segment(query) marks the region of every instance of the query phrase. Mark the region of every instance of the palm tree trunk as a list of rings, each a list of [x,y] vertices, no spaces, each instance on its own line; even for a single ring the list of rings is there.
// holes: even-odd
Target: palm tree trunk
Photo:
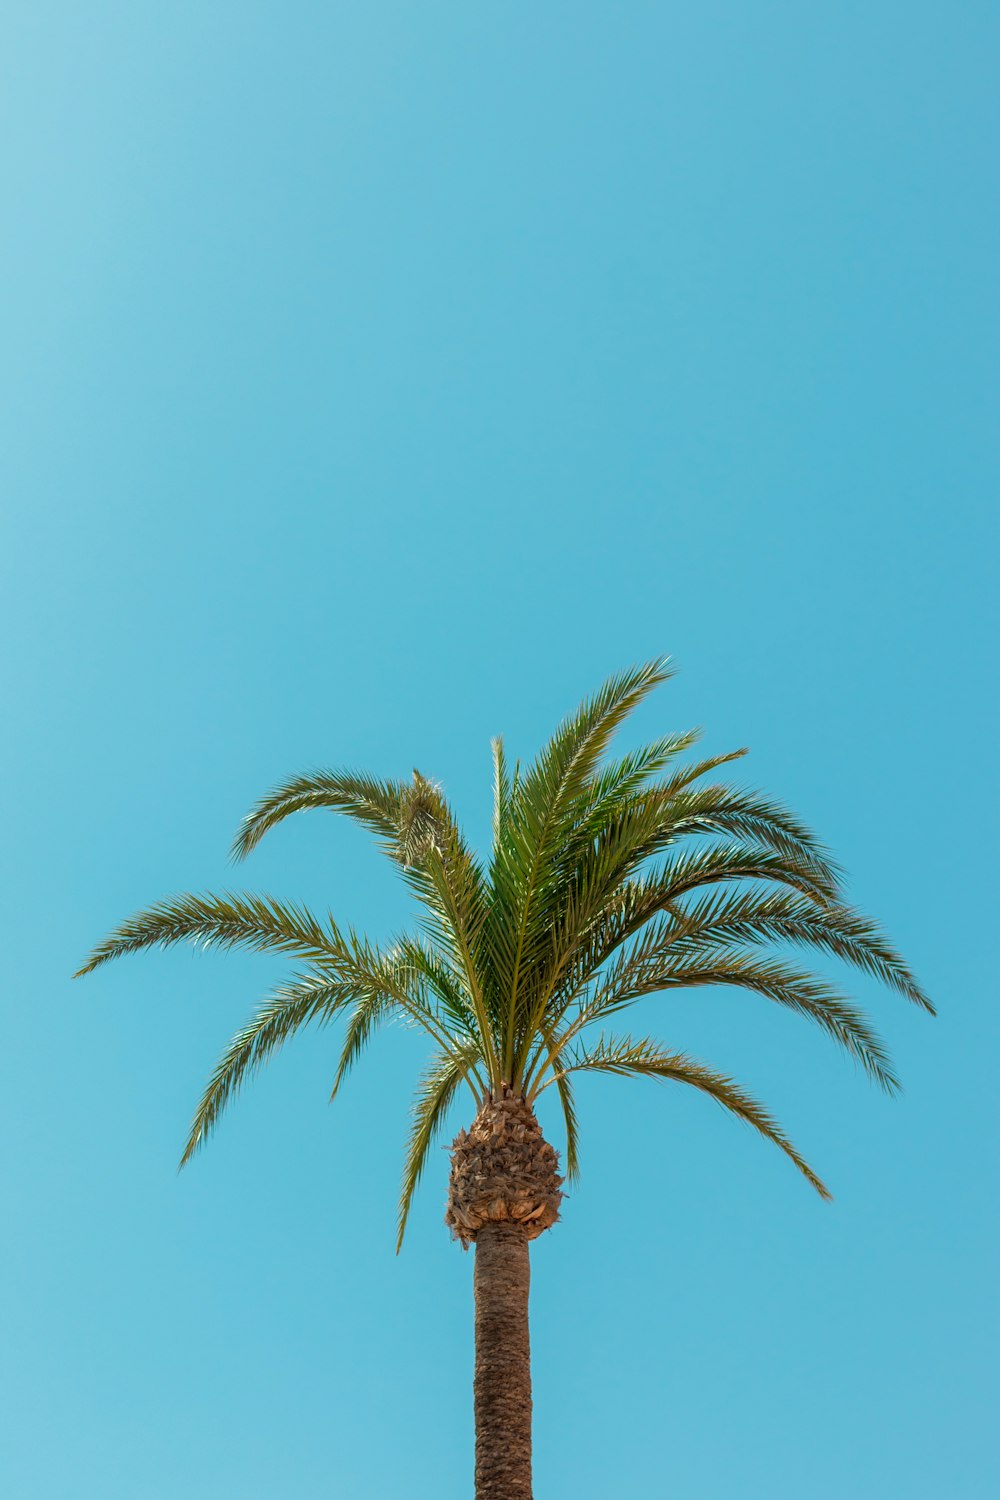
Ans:
[[[531,1500],[531,1386],[528,1316],[529,1274],[528,1232],[523,1226],[508,1220],[482,1226],[476,1240],[474,1275],[475,1313],[475,1363],[474,1392],[476,1437],[475,1500]]]

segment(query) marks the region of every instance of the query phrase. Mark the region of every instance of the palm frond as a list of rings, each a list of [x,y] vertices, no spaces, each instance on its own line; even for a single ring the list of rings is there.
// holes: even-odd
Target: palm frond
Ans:
[[[573,810],[573,835],[567,840],[565,862],[570,863],[578,844],[596,838],[634,797],[646,787],[648,782],[700,739],[702,731],[698,728],[664,737],[627,754],[593,774]]]
[[[710,950],[687,959],[677,959],[669,950],[661,951],[655,930],[640,947],[628,952],[609,970],[606,980],[592,1000],[582,1007],[570,1030],[571,1034],[632,1004],[636,999],[670,989],[727,986],[749,990],[792,1010],[814,1022],[860,1063],[866,1073],[889,1094],[900,1088],[884,1044],[863,1013],[822,980],[776,961],[758,961],[737,952]]]
[[[480,1033],[493,1085],[498,1087],[501,1080],[500,1050],[501,1046],[497,1013],[487,986],[484,947],[484,928],[489,912],[489,895],[480,866],[469,854],[460,838],[449,829],[439,840],[429,842],[421,849],[419,866],[414,867],[425,906],[424,924],[438,950],[446,954],[453,972],[459,975],[468,995],[469,1005]]]
[[[302,906],[283,902],[266,895],[229,894],[200,896],[186,894],[159,902],[128,919],[97,946],[74,977],[81,977],[114,958],[151,947],[165,947],[184,942],[225,949],[240,948],[254,952],[274,951],[291,953],[316,963],[338,965],[350,960],[353,948],[329,917],[323,922]]]
[[[713,891],[688,908],[674,907],[672,925],[666,929],[663,941],[679,957],[723,946],[730,948],[776,942],[816,947],[872,976],[934,1015],[933,1005],[911,970],[874,921],[839,903],[817,904],[808,898],[783,892],[763,894],[757,890],[721,890]]]
[[[659,658],[613,676],[561,724],[519,783],[519,792],[543,814],[550,809],[553,798],[561,798],[565,804],[592,776],[612,737],[625,720],[654,689],[675,674],[667,658]]]
[[[665,1052],[655,1040],[607,1037],[589,1050],[571,1052],[560,1071],[563,1077],[582,1071],[596,1071],[627,1076],[638,1075],[687,1084],[704,1093],[777,1146],[792,1162],[823,1199],[829,1200],[831,1196],[826,1187],[795,1148],[773,1116],[731,1079],[682,1054]]]
[[[343,1082],[367,1046],[378,1026],[400,1011],[401,1007],[393,997],[378,989],[374,989],[355,1001],[345,1032],[336,1072],[330,1095],[331,1102],[335,1099]]]
[[[662,795],[665,802],[679,795],[695,782],[715,770],[745,757],[749,752],[748,747],[740,747],[733,751],[723,752],[703,759],[689,766],[684,767],[672,776],[667,783],[660,785],[657,789]]]
[[[532,1018],[532,1034],[544,1020],[553,1026],[616,953],[659,914],[676,912],[683,897],[698,888],[749,882],[786,885],[820,903],[828,901],[824,884],[817,885],[811,869],[803,868],[795,859],[735,842],[676,854],[650,873],[636,877],[627,875],[633,864],[627,841],[624,854],[594,850],[594,868],[580,878],[581,891],[566,897],[563,910],[550,931],[551,955],[547,986]]]
[[[458,1034],[474,1031],[477,1023],[468,983],[461,969],[457,969],[447,954],[442,954],[429,943],[418,938],[403,936],[397,940],[392,949],[400,965],[411,973],[415,982],[426,987],[438,1003],[439,1013],[450,1029]]]
[[[402,1245],[413,1194],[425,1168],[428,1150],[444,1123],[447,1111],[457,1089],[478,1061],[482,1060],[482,1052],[476,1039],[471,1038],[464,1044],[458,1044],[438,1055],[420,1083],[414,1102],[398,1210],[397,1254]]]
[[[346,1028],[331,1097],[335,1098],[343,1082],[380,1026],[396,1016],[422,1028],[445,1050],[453,1046],[462,1046],[477,1035],[474,1015],[459,1002],[446,976],[421,944],[403,938],[384,954],[376,952],[371,955],[363,981],[355,989],[355,1003]],[[473,1074],[482,1092],[485,1086],[474,1067]]]
[[[767,849],[734,838],[724,843],[686,850],[672,855],[650,874],[636,883],[636,892],[642,899],[636,903],[636,920],[640,909],[651,914],[668,909],[689,892],[706,886],[739,881],[749,881],[783,885],[795,890],[820,904],[833,898],[824,879],[818,877],[810,859],[803,861],[791,853]]]
[[[279,987],[269,1001],[259,1010],[250,1023],[236,1034],[218,1062],[195,1113],[180,1164],[184,1166],[213,1131],[226,1107],[240,1089],[293,1033],[311,1022],[326,1023],[341,1011],[353,997],[352,986],[309,975]]]
[[[319,769],[291,779],[275,788],[259,801],[244,819],[233,843],[232,856],[241,861],[255,848],[267,831],[292,813],[312,809],[325,809],[345,813],[391,844],[397,837],[400,811],[407,789],[403,783],[382,780],[354,772]]]
[[[354,966],[357,1003],[348,1024],[331,1099],[380,1024],[395,1016],[420,1028],[445,1050],[480,1034],[474,1013],[465,1005],[445,965],[437,961],[420,942],[404,937],[384,951],[369,945],[364,954],[364,962]]]
[[[554,1080],[560,1100],[563,1116],[566,1135],[566,1149],[565,1156],[566,1178],[570,1185],[578,1181],[580,1172],[579,1155],[579,1136],[578,1119],[570,1081],[565,1072],[558,1072]]]
[[[497,849],[502,846],[506,835],[512,789],[502,736],[496,736],[491,743],[494,777],[493,834],[494,856],[495,861]]]
[[[567,813],[590,777],[616,729],[651,690],[672,674],[665,661],[655,661],[612,678],[562,726],[518,783],[511,799],[506,839],[497,852],[494,883],[494,908],[498,919],[493,923],[491,949],[502,964],[501,984],[508,998],[508,1023],[503,1062],[508,1076],[513,1073],[517,1023],[522,1010],[520,985],[522,973],[533,968],[538,947],[545,944],[550,925],[542,896],[560,851]]]
[[[840,891],[843,873],[814,833],[785,807],[754,792],[718,784],[689,791],[685,782],[656,789],[663,801],[664,817],[658,834],[647,850],[648,855],[659,853],[682,838],[700,834],[723,834],[770,849],[808,871],[817,888],[829,899],[835,899]]]
[[[485,907],[485,886],[481,869],[465,843],[460,828],[438,786],[415,770],[411,782],[385,781],[351,772],[315,771],[284,784],[266,796],[245,819],[234,845],[234,857],[245,858],[268,830],[292,812],[321,807],[347,814],[380,836],[384,851],[403,869],[405,877],[427,913],[427,922],[440,948],[449,952],[465,970],[473,992],[478,982],[474,969],[475,926],[473,906]],[[482,1006],[482,1022],[488,1018]]]
[[[526,1042],[559,991],[570,994],[655,912],[669,909],[689,889],[722,881],[763,880],[788,884],[821,902],[835,899],[839,874],[819,841],[781,806],[721,786],[690,793],[684,790],[689,782],[709,769],[745,753],[740,751],[706,760],[660,785],[632,793],[599,828],[589,828],[586,839],[567,842],[574,868],[563,870],[559,902],[551,902],[547,949],[538,956],[541,970],[526,1032]],[[722,845],[674,854],[655,877],[638,873],[650,858],[664,853],[686,835],[731,830],[733,837]]]

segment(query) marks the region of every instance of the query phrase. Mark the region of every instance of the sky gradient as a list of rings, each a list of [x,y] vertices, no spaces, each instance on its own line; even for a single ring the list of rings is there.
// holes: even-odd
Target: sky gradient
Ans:
[[[430,1164],[399,1259],[392,1230],[408,1103],[425,1050],[417,1035],[393,1029],[329,1108],[336,1035],[304,1033],[241,1098],[202,1157],[176,1174],[188,1119],[218,1052],[284,967],[267,959],[172,952],[129,959],[73,985],[69,977],[96,939],[136,908],[175,891],[248,887],[314,903],[382,938],[411,918],[399,881],[358,830],[322,814],[289,821],[237,871],[226,852],[242,813],[276,780],[320,763],[440,778],[480,846],[489,832],[491,735],[526,757],[610,671],[667,652],[681,671],[642,708],[625,744],[702,723],[707,753],[749,745],[743,779],[783,798],[824,836],[848,868],[850,897],[882,920],[940,1007],[934,1021],[850,973],[843,978],[889,1039],[906,1091],[887,1101],[815,1030],[758,1000],[725,991],[648,1002],[634,1023],[730,1072],[771,1106],[836,1196],[824,1206],[778,1153],[692,1093],[608,1078],[580,1083],[582,1181],[533,1255],[536,1490],[541,1498],[660,1494],[682,1500],[975,1500],[995,1493],[996,1207],[996,536],[998,13],[994,5],[913,3],[483,6],[464,4],[9,3],[0,19],[0,435],[4,995],[0,1490],[18,1500],[311,1500],[320,1495],[428,1500],[471,1493],[472,1264],[443,1230],[446,1152]]]

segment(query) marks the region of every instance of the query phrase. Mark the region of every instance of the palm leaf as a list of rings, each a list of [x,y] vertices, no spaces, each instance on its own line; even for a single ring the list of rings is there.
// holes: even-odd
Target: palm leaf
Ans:
[[[934,1015],[934,1006],[899,953],[893,947],[875,922],[840,903],[817,905],[808,898],[781,892],[763,895],[756,890],[734,892],[725,890],[715,891],[685,910],[674,908],[672,925],[667,929],[664,941],[678,957],[713,948],[782,942],[818,948],[872,976]]]
[[[202,896],[184,895],[154,904],[121,924],[107,939],[96,947],[75,977],[80,977],[112,959],[155,946],[166,947],[187,941],[203,947],[240,948],[255,952],[274,951],[287,952],[320,964],[338,966],[351,960],[353,949],[330,918],[322,922],[304,907],[282,902],[270,896],[244,893]]]
[[[420,1083],[414,1103],[398,1209],[397,1254],[402,1245],[413,1195],[425,1167],[428,1150],[444,1123],[448,1108],[458,1087],[483,1055],[476,1038],[438,1055]]]
[[[670,989],[727,986],[753,991],[808,1018],[816,1024],[850,1053],[881,1088],[891,1094],[900,1088],[885,1046],[862,1012],[823,981],[776,961],[760,962],[740,953],[710,951],[685,959],[677,959],[668,948],[662,952],[651,933],[648,950],[645,945],[627,953],[610,969],[605,983],[590,1002],[584,1006],[569,1031],[573,1034],[590,1024],[623,1009],[641,997]]]
[[[294,1032],[313,1021],[328,1022],[348,1004],[354,994],[350,986],[311,976],[305,976],[294,982],[281,986],[249,1023],[236,1034],[218,1062],[195,1113],[180,1164],[184,1166],[213,1131],[226,1107],[242,1086]]]
[[[516,1026],[523,1010],[519,988],[523,971],[531,972],[539,943],[543,946],[551,923],[543,896],[559,853],[566,815],[596,766],[615,730],[652,689],[672,674],[665,661],[655,661],[612,678],[559,729],[517,785],[511,799],[506,839],[497,852],[494,906],[500,920],[494,924],[492,949],[503,962],[502,982],[509,1009],[504,1063],[508,1078],[514,1073]]]
[[[291,779],[275,788],[261,799],[244,819],[233,843],[232,856],[241,861],[255,848],[267,831],[292,813],[312,809],[324,809],[341,812],[357,821],[391,845],[398,835],[400,811],[407,789],[403,783],[379,780],[364,774],[332,770],[316,770]]]
[[[656,790],[656,795],[662,798],[664,813],[662,825],[646,850],[647,857],[690,835],[720,833],[770,849],[804,869],[824,896],[832,900],[838,895],[842,878],[840,869],[814,834],[785,807],[754,792],[717,784],[689,791],[685,779]]]
[[[564,1072],[558,1072],[554,1080],[560,1100],[563,1116],[566,1135],[566,1150],[565,1155],[566,1177],[571,1186],[579,1179],[580,1166],[579,1161],[579,1131],[575,1103],[569,1078]]]
[[[652,873],[634,879],[621,874],[634,863],[627,851],[611,874],[600,868],[601,849],[594,850],[595,871],[587,874],[581,895],[568,897],[561,918],[553,924],[551,939],[552,957],[547,986],[533,1016],[529,1045],[543,1020],[555,1025],[625,943],[637,936],[658,914],[677,912],[682,897],[699,888],[747,881],[787,885],[821,903],[828,899],[811,874],[792,858],[734,843],[675,855]]]
[[[392,1016],[399,1013],[400,1007],[393,997],[380,990],[373,990],[356,1001],[348,1019],[336,1072],[330,1095],[331,1102],[335,1099],[343,1082],[365,1049],[379,1025]]]
[[[563,1077],[582,1071],[596,1071],[627,1076],[634,1075],[687,1084],[703,1092],[779,1148],[792,1162],[823,1199],[829,1200],[831,1196],[825,1186],[794,1147],[772,1115],[731,1079],[682,1054],[665,1052],[654,1040],[607,1037],[590,1050],[571,1053],[560,1071]]]

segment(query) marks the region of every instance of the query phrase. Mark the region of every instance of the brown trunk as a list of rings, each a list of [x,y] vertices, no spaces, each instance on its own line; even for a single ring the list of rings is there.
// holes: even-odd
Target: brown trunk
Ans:
[[[544,1138],[530,1104],[505,1084],[496,1096],[487,1094],[469,1131],[460,1131],[454,1142],[446,1223],[465,1248],[474,1243],[475,1343],[476,1500],[531,1500],[531,1389],[528,1320],[529,1242],[557,1222],[562,1196],[557,1154]]]
[[[474,1274],[475,1310],[475,1366],[474,1389],[476,1437],[475,1500],[531,1500],[531,1387],[528,1318],[529,1274],[528,1234],[526,1228],[509,1220],[481,1226],[476,1239]]]

